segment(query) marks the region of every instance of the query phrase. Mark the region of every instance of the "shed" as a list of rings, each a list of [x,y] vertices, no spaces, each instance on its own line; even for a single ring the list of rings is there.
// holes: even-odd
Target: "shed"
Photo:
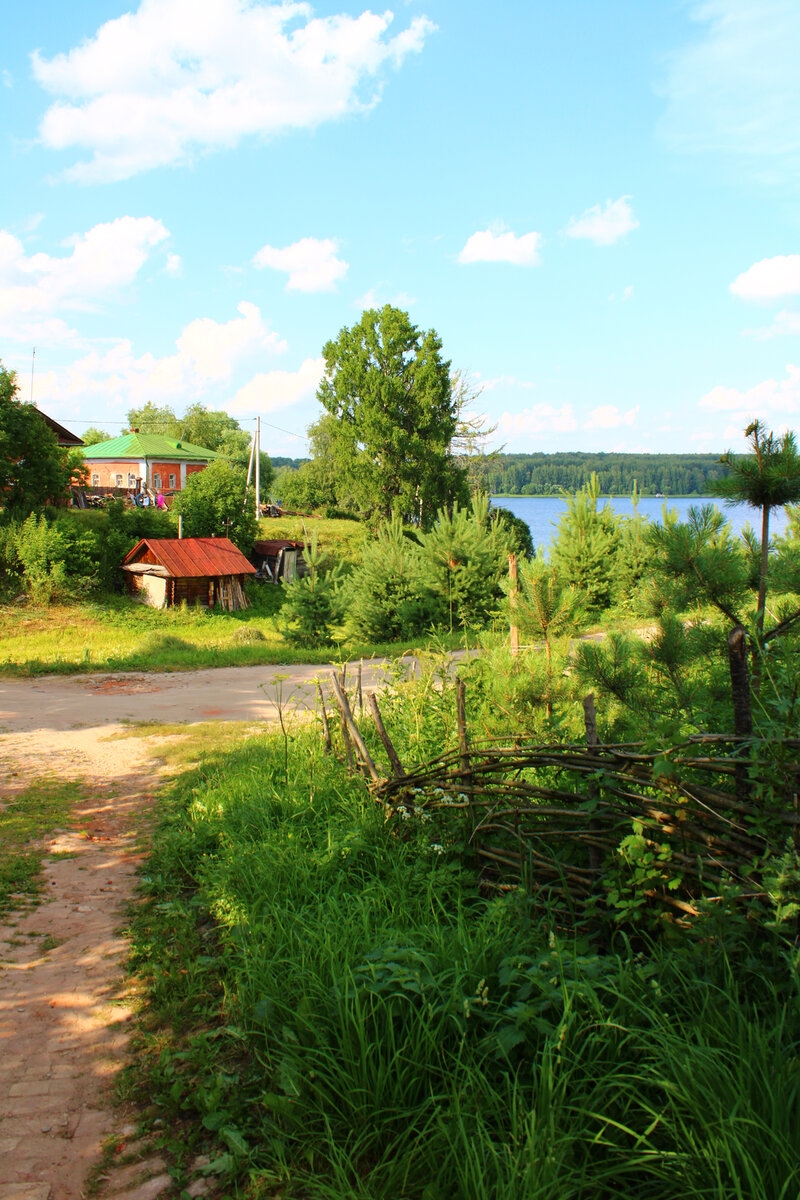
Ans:
[[[309,572],[303,554],[306,547],[306,542],[287,539],[270,539],[254,541],[252,560],[257,566],[259,573],[276,583],[282,580],[288,582],[297,576],[301,577]]]
[[[134,598],[158,608],[164,608],[183,602],[200,603],[212,608],[216,602],[229,611],[245,608],[248,604],[244,591],[244,577],[256,575],[256,570],[236,546],[227,538],[195,538],[177,539],[144,538],[126,556],[122,564],[128,591]]]

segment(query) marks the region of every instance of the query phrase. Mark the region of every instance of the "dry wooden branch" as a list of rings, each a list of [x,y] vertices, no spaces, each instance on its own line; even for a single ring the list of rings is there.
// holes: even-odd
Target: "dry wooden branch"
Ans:
[[[343,723],[346,728],[362,762],[374,782],[378,783],[382,782],[382,777],[379,773],[369,753],[354,719],[350,708],[349,701],[334,671],[331,676],[333,688]]]
[[[388,756],[395,779],[402,779],[405,775],[404,768],[387,732],[378,705],[377,698],[374,693],[368,693],[367,702],[372,718],[379,736]]]

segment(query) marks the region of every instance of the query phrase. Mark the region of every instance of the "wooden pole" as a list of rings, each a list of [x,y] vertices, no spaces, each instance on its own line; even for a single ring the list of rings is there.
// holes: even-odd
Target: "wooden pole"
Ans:
[[[324,737],[324,750],[326,754],[332,754],[332,742],[329,722],[322,690],[319,680],[317,680],[317,686],[319,698]]]
[[[335,673],[332,673],[331,677],[333,688],[342,719],[365,767],[374,782],[381,782],[381,778],[365,744],[353,717],[346,694]]]
[[[378,705],[377,699],[373,692],[367,694],[367,703],[373,720],[382,743],[388,755],[394,776],[398,779],[404,777],[406,773],[386,730]]]
[[[516,657],[519,653],[519,630],[516,620],[516,614],[518,587],[518,576],[517,557],[514,553],[508,555],[509,575],[510,642],[511,654]]]

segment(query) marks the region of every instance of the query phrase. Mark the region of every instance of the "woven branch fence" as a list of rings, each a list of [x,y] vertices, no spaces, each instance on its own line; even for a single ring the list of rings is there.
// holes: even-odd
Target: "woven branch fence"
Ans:
[[[732,735],[699,735],[656,752],[637,744],[599,744],[593,698],[584,700],[586,742],[581,744],[534,744],[523,737],[471,740],[467,726],[464,683],[456,678],[458,746],[424,764],[405,769],[387,733],[374,695],[367,696],[367,707],[388,760],[386,767],[377,766],[356,720],[341,677],[332,678],[344,750],[350,768],[366,775],[375,798],[391,812],[425,814],[437,830],[455,829],[488,886],[503,889],[521,882],[570,908],[603,901],[622,915],[644,906],[686,919],[698,913],[697,903],[735,885],[746,898],[763,894],[760,865],[800,842],[800,738],[775,743]],[[331,750],[331,725],[320,690],[326,745]]]

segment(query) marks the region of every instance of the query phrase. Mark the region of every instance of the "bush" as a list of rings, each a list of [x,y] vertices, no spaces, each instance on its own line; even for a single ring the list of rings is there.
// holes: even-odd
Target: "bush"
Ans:
[[[343,606],[346,612],[348,627],[357,635],[373,641],[389,641],[416,635],[431,625],[436,615],[438,605],[435,597],[423,579],[422,555],[419,545],[404,535],[401,520],[396,517],[379,528],[374,540],[365,543],[360,565],[346,581],[343,588]]]
[[[300,645],[316,644],[327,645],[333,641],[331,627],[337,616],[337,594],[338,574],[336,570],[325,571],[328,557],[319,551],[316,532],[304,554],[310,571],[305,577],[298,576],[287,584],[283,584],[284,602],[281,611],[281,632],[288,642]]]

